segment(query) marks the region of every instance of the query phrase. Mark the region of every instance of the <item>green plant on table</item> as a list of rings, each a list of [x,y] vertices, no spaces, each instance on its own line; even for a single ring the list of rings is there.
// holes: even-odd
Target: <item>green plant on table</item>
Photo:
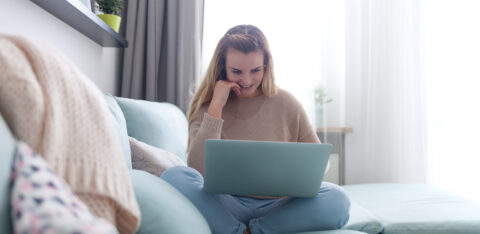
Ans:
[[[317,87],[314,91],[315,104],[318,105],[323,105],[329,103],[333,101],[333,99],[327,97],[327,95],[323,87],[319,86],[321,87]]]

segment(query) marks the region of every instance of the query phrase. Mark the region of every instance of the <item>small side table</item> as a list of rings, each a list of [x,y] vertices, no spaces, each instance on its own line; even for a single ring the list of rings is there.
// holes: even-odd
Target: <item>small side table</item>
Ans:
[[[345,134],[353,132],[353,127],[318,127],[316,131],[319,138],[322,143],[332,144],[333,148],[332,149],[332,153],[335,153],[339,155],[339,185],[344,185],[345,183]]]

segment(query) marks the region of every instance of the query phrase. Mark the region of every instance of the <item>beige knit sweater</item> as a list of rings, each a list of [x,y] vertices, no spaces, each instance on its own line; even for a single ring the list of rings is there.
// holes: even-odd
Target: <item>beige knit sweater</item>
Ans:
[[[95,215],[106,218],[116,226],[120,233],[133,233],[139,224],[140,212],[132,187],[126,164],[122,156],[121,148],[103,95],[98,88],[67,59],[50,47],[21,37],[0,35],[0,111],[15,136],[19,139],[26,142],[44,157],[52,169],[69,184],[73,192],[86,203]]]
[[[305,113],[302,106],[291,94],[284,90],[279,89],[278,93],[270,98],[263,95],[246,99],[229,99],[222,112],[222,119],[215,118],[207,114],[208,104],[205,104],[195,116],[189,128],[189,144],[188,165],[196,169],[203,174],[204,168],[204,144],[207,139],[230,139],[291,142],[305,142],[320,143],[320,142]]]

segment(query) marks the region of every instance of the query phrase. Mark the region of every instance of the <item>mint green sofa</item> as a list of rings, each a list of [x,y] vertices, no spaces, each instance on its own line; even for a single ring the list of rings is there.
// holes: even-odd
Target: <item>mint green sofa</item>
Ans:
[[[117,98],[107,94],[105,97],[112,116],[112,120],[118,134],[127,166],[131,172],[131,180],[142,216],[140,226],[137,233],[170,233],[174,234],[211,233],[206,221],[194,205],[172,186],[161,179],[146,172],[132,169],[129,141],[128,136],[132,136],[151,145],[171,151],[186,161],[186,146],[188,134],[186,118],[182,111],[174,105],[166,103],[158,103],[122,98]],[[0,234],[12,233],[10,198],[10,178],[11,164],[15,152],[16,140],[8,128],[0,112]],[[360,232],[344,230],[332,232],[317,232],[319,233],[354,234]]]
[[[131,171],[131,179],[138,203],[142,214],[141,225],[137,233],[211,233],[208,225],[203,217],[193,204],[172,186],[157,177],[145,172],[131,169],[131,161],[126,164]],[[10,198],[10,173],[16,145],[16,139],[12,135],[0,112],[0,217],[0,234],[12,233]],[[111,96],[107,95],[107,101],[112,112],[112,120],[115,124],[125,156],[126,162],[130,157],[130,149],[129,145],[125,119],[118,105]]]
[[[425,185],[401,184],[363,184],[361,185],[348,185],[343,187],[349,196],[352,202],[349,221],[343,230],[330,231],[327,233],[345,233],[360,232],[376,234],[401,233],[423,234],[432,233],[480,233],[480,206],[475,203],[433,187]],[[158,103],[121,98],[114,98],[119,105],[126,120],[128,134],[151,145],[162,148],[174,153],[185,161],[186,145],[188,136],[187,121],[184,114],[175,106],[167,103]],[[326,233],[317,231],[312,233]],[[139,200],[141,206],[143,201]]]
[[[131,160],[128,136],[174,153],[184,160],[186,159],[186,147],[188,134],[187,121],[182,111],[172,104],[151,102],[114,97],[106,94],[106,98],[124,153],[125,161],[131,172],[131,180],[142,215],[141,223],[138,233],[211,233],[208,224],[192,203],[174,188],[159,178],[146,172],[131,169]],[[480,233],[480,205],[426,185],[388,184],[343,185],[352,202],[350,220],[342,230],[307,232],[311,234],[402,233],[424,234],[431,233]],[[10,166],[14,153],[15,141],[0,114],[0,233],[12,233],[11,227],[9,201]]]

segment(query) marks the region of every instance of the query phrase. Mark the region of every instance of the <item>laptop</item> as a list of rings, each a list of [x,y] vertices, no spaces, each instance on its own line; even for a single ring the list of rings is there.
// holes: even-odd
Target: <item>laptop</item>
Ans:
[[[318,193],[332,148],[331,144],[302,143],[282,142],[208,139],[205,144],[204,175],[204,189],[207,193],[218,194],[247,195],[270,196],[314,197]]]

